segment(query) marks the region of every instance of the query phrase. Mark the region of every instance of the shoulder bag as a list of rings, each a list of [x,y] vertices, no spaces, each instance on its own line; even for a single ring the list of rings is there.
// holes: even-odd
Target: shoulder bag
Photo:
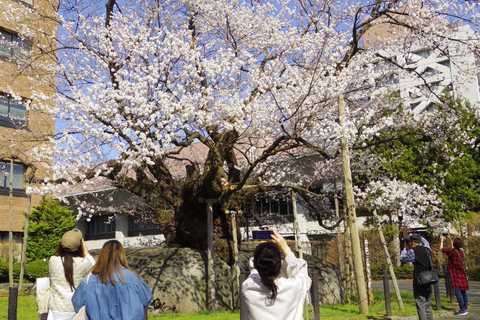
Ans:
[[[431,254],[430,250],[426,249],[428,250],[428,257],[430,268],[430,270],[426,270],[419,273],[417,280],[418,284],[423,285],[430,285],[438,282],[439,280],[438,274],[437,272],[433,270],[433,266]]]

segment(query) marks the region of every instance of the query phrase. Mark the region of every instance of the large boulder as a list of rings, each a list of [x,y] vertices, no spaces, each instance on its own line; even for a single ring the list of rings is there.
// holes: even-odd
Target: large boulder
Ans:
[[[194,313],[206,310],[206,282],[204,253],[195,249],[176,247],[154,247],[156,248],[126,249],[130,267],[141,276],[153,288],[153,309],[158,312],[171,312]],[[334,266],[324,262],[321,258],[306,255],[309,265],[310,275],[315,268],[318,275],[318,283],[320,303],[325,304],[336,304],[341,302],[341,296],[340,281]],[[232,310],[238,308],[238,290],[235,286],[235,282],[230,267],[222,260],[214,258],[215,278],[215,305],[216,309]],[[239,264],[241,272],[240,278],[244,279],[248,276],[249,270],[248,262],[253,253],[254,247],[248,248],[243,245],[239,255]]]
[[[206,290],[205,261],[202,252],[188,248],[158,247],[154,248],[131,249],[127,251],[128,260],[131,268],[136,272],[153,288],[153,300],[152,307],[159,312],[170,312],[195,313],[206,309]],[[220,260],[215,260],[216,307],[222,309],[233,309],[236,305],[236,297],[231,296],[233,291],[230,269],[226,263]]]

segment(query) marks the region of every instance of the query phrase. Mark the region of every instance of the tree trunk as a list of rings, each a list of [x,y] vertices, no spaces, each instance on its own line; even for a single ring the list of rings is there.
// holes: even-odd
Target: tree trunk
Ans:
[[[192,194],[187,188],[184,193],[182,205],[178,209],[176,213],[176,227],[175,242],[181,245],[199,250],[207,250],[207,200]],[[231,229],[231,222],[225,212],[224,206],[217,203],[212,203],[213,209],[213,238],[215,254],[230,265],[234,264],[233,243],[233,239]]]

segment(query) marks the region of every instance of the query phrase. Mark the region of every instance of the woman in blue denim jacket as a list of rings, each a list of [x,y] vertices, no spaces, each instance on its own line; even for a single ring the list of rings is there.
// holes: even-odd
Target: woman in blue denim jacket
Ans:
[[[89,320],[142,320],[147,319],[147,308],[152,298],[152,292],[148,285],[137,275],[128,269],[127,261],[124,249],[120,242],[116,240],[112,240],[105,243],[91,274],[85,279],[81,283],[75,292],[72,300],[76,313],[85,305],[87,315]]]

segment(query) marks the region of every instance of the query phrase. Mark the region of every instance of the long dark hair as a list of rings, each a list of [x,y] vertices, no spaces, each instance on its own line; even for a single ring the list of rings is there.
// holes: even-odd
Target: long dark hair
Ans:
[[[64,271],[65,277],[72,291],[76,290],[75,289],[74,281],[73,260],[74,257],[83,257],[83,252],[79,249],[75,251],[70,251],[59,245],[57,249],[57,256],[61,257],[62,262]]]
[[[463,240],[460,238],[455,238],[453,241],[453,247],[458,250],[459,250],[463,248]]]
[[[259,272],[261,279],[262,284],[270,290],[271,294],[270,299],[275,300],[277,295],[278,288],[274,281],[280,274],[281,268],[281,264],[282,256],[280,251],[276,245],[270,242],[267,242],[260,244],[256,247],[254,255],[254,265],[255,269]]]
[[[116,283],[115,274],[122,268],[128,268],[128,263],[126,257],[125,251],[122,245],[119,241],[115,240],[111,240],[106,242],[103,246],[99,255],[96,263],[92,270],[92,274],[96,274],[100,281],[105,284],[108,282],[112,283],[114,286]],[[120,278],[120,283],[122,280]]]

